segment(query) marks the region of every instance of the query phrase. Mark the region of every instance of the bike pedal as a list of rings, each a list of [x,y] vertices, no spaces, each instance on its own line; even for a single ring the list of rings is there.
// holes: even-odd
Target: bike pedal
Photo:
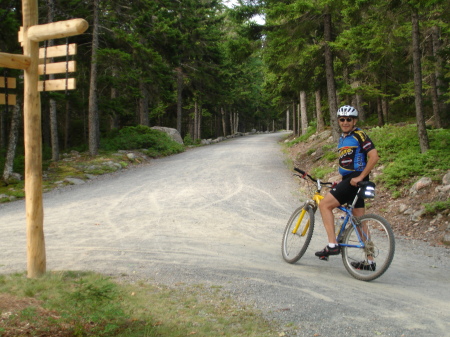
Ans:
[[[329,258],[325,256],[321,257],[319,257],[319,259],[324,261],[328,261]]]

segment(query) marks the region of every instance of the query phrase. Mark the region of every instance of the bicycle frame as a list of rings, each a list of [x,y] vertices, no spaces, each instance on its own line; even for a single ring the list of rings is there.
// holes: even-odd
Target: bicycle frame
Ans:
[[[345,232],[345,229],[349,221],[354,228],[360,245],[353,245],[341,243],[339,244],[344,247],[361,248],[365,248],[364,240],[362,240],[359,229],[353,218],[354,217],[352,213],[355,204],[358,199],[358,194],[357,194],[352,204],[347,207],[341,206],[336,207],[345,213],[346,213],[344,220],[340,228],[336,238],[338,243]],[[316,210],[324,196],[320,194],[322,186],[320,181],[318,178],[317,183],[317,191],[313,194],[312,200],[307,200],[303,209],[292,232],[294,234],[296,234],[306,212],[307,206],[311,206]],[[303,237],[308,231],[310,222],[308,221],[301,234]]]
[[[392,261],[395,250],[394,234],[391,226],[385,218],[376,214],[366,214],[356,217],[353,213],[357,210],[356,214],[365,213],[355,207],[359,199],[373,198],[375,194],[375,183],[368,181],[358,183],[359,188],[352,202],[335,207],[344,213],[341,218],[342,223],[333,226],[335,238],[341,247],[341,255],[344,266],[350,274],[358,280],[371,281],[381,276],[389,267]],[[281,245],[283,259],[288,263],[293,264],[300,260],[305,253],[311,241],[316,223],[316,211],[325,197],[321,195],[321,189],[326,186],[332,188],[334,184],[330,182],[321,182],[300,169],[293,169],[300,174],[296,176],[313,181],[316,187],[303,204],[296,208],[290,217],[285,228]],[[329,258],[319,258],[327,261]]]

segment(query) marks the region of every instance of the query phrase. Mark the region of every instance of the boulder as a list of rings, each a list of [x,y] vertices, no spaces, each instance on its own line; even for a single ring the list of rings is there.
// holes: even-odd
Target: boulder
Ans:
[[[180,144],[184,145],[183,139],[182,138],[180,134],[177,129],[172,128],[156,126],[150,128],[161,131],[162,131],[168,134],[172,139]]]
[[[432,182],[431,178],[427,177],[423,177],[420,179],[411,187],[410,192],[411,194],[415,194],[420,190],[431,185],[432,183]]]

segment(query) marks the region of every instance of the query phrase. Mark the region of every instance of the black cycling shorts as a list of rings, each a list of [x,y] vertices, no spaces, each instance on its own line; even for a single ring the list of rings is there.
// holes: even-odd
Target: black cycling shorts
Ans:
[[[342,177],[344,179],[329,191],[338,201],[342,205],[347,203],[350,204],[352,203],[356,195],[359,188],[351,185],[350,180],[355,177],[359,176],[361,172],[354,172]],[[364,208],[365,204],[363,198],[359,198],[356,203],[355,208]],[[364,180],[370,180],[367,176]]]

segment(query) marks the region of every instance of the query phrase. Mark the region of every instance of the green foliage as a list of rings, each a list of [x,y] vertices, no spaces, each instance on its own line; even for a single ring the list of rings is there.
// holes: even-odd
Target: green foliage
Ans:
[[[183,141],[186,146],[190,146],[199,145],[201,141],[202,140],[198,139],[195,142],[193,139],[190,133],[187,133],[184,138]]]
[[[428,134],[430,141],[430,150],[424,153],[420,152],[419,142],[417,135],[417,129],[415,125],[409,125],[401,127],[388,125],[382,128],[377,127],[370,131],[370,136],[376,146],[380,156],[380,161],[385,167],[382,174],[378,179],[393,191],[400,186],[409,185],[417,178],[423,176],[428,176],[435,180],[440,179],[450,166],[450,130],[444,129],[428,130]]]
[[[331,167],[316,167],[312,169],[310,173],[311,175],[312,176],[318,179],[322,179],[327,175],[332,172],[335,172],[335,169]]]
[[[445,200],[447,201],[439,201],[432,203],[425,203],[424,205],[426,214],[432,215],[440,212],[443,211],[450,209],[450,199]]]
[[[187,336],[191,334],[194,321],[196,336],[274,336],[275,332],[259,313],[242,303],[236,303],[230,295],[225,293],[217,286],[208,287],[201,285],[171,288],[144,282],[128,284],[123,281],[119,283],[108,277],[90,272],[69,271],[49,273],[38,279],[29,279],[23,274],[0,275],[0,295],[6,294],[9,300],[2,304],[2,309],[8,310],[10,306],[15,308],[8,315],[4,315],[0,321],[0,336],[51,336],[98,337],[107,336],[126,337]]]
[[[291,147],[297,144],[305,141],[310,137],[316,132],[316,127],[314,126],[308,126],[307,131],[305,134],[298,137],[286,143],[287,147]]]
[[[165,156],[185,151],[184,150],[184,146],[174,141],[164,132],[157,130],[155,130],[145,126],[140,125],[135,127],[125,127],[119,131],[115,131],[109,135],[106,139],[102,140],[101,146],[104,150],[111,151],[125,150],[142,149],[146,149],[147,154],[153,157]]]

